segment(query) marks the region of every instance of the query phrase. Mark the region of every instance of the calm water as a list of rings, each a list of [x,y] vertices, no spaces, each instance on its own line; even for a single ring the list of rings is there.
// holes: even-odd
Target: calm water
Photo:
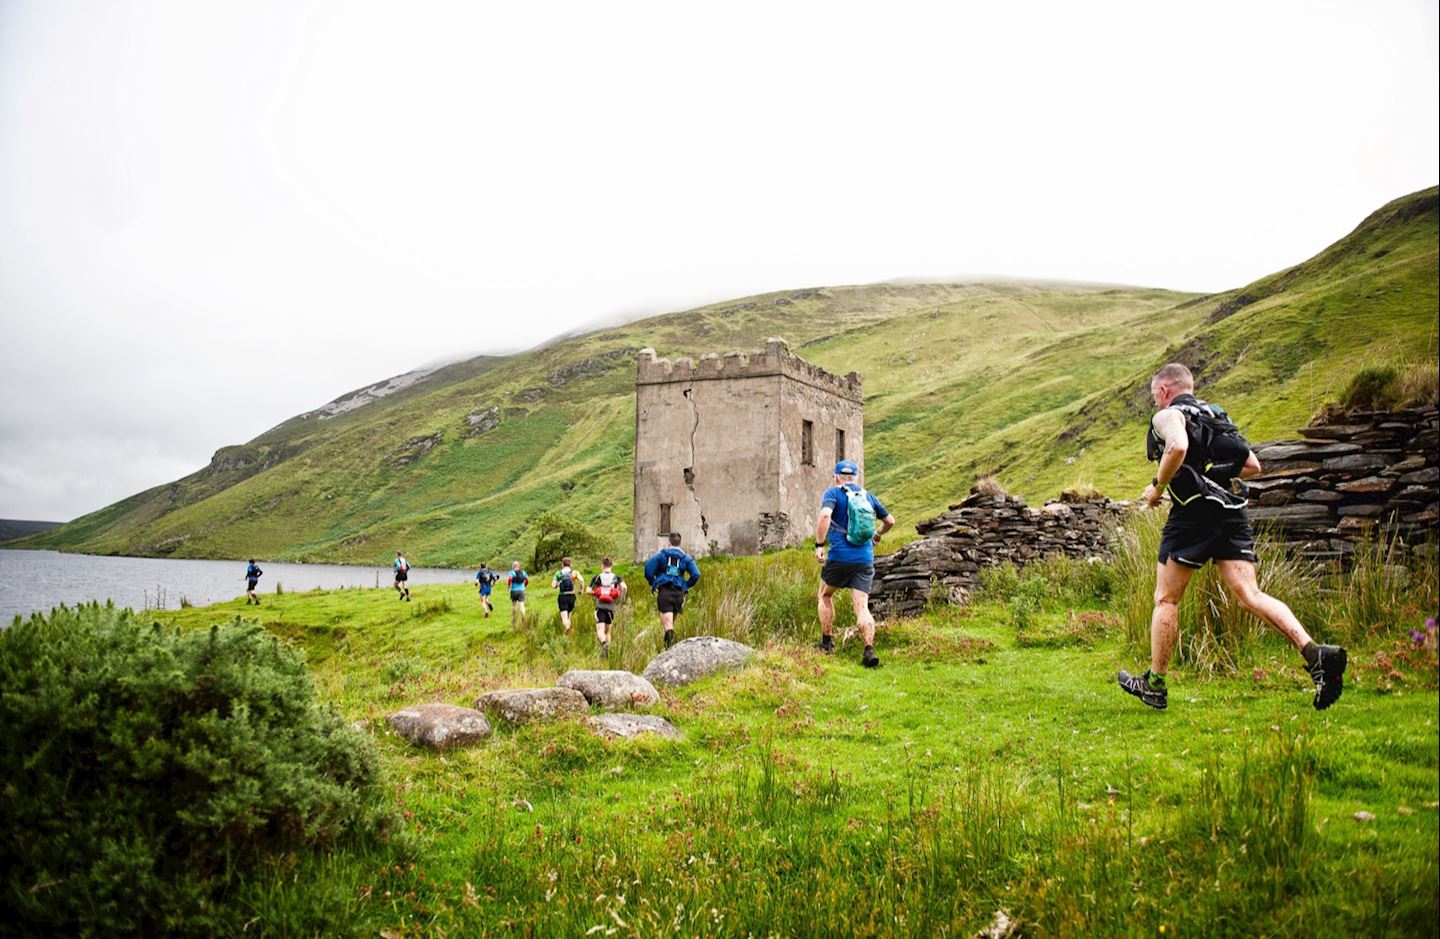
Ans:
[[[182,596],[198,607],[244,595],[246,561],[184,560],[95,556],[44,551],[0,549],[0,626],[9,626],[14,616],[92,600],[113,599],[116,604],[136,609],[155,608],[178,609]],[[279,563],[260,560],[263,576],[257,589],[261,595],[274,594],[277,583],[287,592],[348,587],[390,587],[392,576],[390,567]],[[410,584],[465,582],[473,577],[473,571],[411,567]]]

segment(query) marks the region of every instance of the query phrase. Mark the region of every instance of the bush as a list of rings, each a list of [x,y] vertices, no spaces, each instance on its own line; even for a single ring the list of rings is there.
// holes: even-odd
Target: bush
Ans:
[[[109,934],[214,932],[234,925],[224,906],[225,892],[260,858],[303,846],[330,844],[343,836],[374,837],[387,827],[377,758],[365,739],[319,702],[301,656],[253,622],[236,621],[204,631],[180,632],[143,624],[131,611],[93,604],[32,617],[0,632],[0,805],[0,837],[8,862],[5,898],[9,926],[22,931]]]

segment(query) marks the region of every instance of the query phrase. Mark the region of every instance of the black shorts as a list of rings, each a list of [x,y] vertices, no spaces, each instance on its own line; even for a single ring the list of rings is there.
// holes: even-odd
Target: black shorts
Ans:
[[[669,613],[678,614],[682,612],[687,592],[683,588],[670,584],[663,584],[657,588],[657,609],[659,613]]]
[[[404,571],[397,571],[395,574],[395,582],[404,582],[408,580],[408,572]]]
[[[561,612],[571,612],[575,609],[576,601],[576,597],[574,593],[560,593],[557,598],[558,608]]]
[[[871,590],[874,572],[874,563],[850,563],[827,560],[821,570],[821,578],[825,584],[838,589],[847,588],[868,594]]]
[[[514,590],[510,591],[510,599],[512,603],[524,603],[526,598],[525,593],[523,589],[518,591]]]
[[[595,612],[597,623],[610,624],[614,622],[614,610],[605,608],[597,605]]]
[[[1178,514],[1172,511],[1162,531],[1157,560],[1162,565],[1171,559],[1181,566],[1198,570],[1209,560],[1242,560],[1256,562],[1253,531],[1244,511],[1217,510],[1196,515]]]
[[[256,588],[258,583],[258,579],[250,579],[246,582],[248,583],[247,591],[254,591]]]

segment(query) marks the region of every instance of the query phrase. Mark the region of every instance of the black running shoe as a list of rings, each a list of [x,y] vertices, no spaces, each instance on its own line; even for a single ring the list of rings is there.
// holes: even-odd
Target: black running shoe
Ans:
[[[1163,684],[1158,688],[1151,687],[1149,680],[1149,670],[1139,675],[1133,675],[1122,669],[1117,676],[1117,681],[1121,689],[1139,698],[1144,704],[1153,708],[1164,710],[1167,706],[1168,690]]]
[[[1315,683],[1316,688],[1312,706],[1317,710],[1324,710],[1340,698],[1343,691],[1343,675],[1347,665],[1347,652],[1343,647],[1331,645],[1317,645],[1315,664],[1306,668]]]
[[[670,648],[674,640],[674,630],[666,630],[663,639],[664,648]]]
[[[833,653],[834,649],[833,637],[830,635],[824,635],[819,643],[817,643],[816,648],[823,653],[829,654]]]
[[[872,669],[879,667],[880,661],[873,648],[867,646],[864,651],[862,657],[862,663],[863,667]]]

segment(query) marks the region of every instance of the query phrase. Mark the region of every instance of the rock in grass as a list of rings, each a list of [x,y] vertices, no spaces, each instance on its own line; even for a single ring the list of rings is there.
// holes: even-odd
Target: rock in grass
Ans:
[[[608,713],[585,718],[585,723],[602,737],[613,738],[621,737],[628,738],[649,734],[657,734],[667,739],[680,739],[682,735],[670,722],[657,716],[616,713]]]
[[[432,703],[404,709],[391,714],[387,719],[390,727],[398,734],[413,743],[434,750],[446,750],[479,742],[491,735],[492,730],[485,716],[478,711],[450,704]]]
[[[607,708],[640,706],[647,707],[659,701],[659,695],[653,684],[647,679],[624,670],[571,670],[561,676],[557,683],[559,687],[573,689],[583,694],[589,704]]]
[[[1366,811],[1358,811],[1353,814],[1353,818],[1357,821],[1362,822],[1371,822],[1377,818],[1373,813]]]
[[[672,686],[683,685],[720,670],[742,667],[753,653],[753,649],[740,643],[717,637],[693,637],[679,642],[650,661],[641,675],[653,683]]]
[[[524,724],[535,721],[580,714],[589,709],[584,695],[578,691],[567,688],[531,688],[493,691],[483,695],[477,701],[477,709],[493,713],[511,724]]]

